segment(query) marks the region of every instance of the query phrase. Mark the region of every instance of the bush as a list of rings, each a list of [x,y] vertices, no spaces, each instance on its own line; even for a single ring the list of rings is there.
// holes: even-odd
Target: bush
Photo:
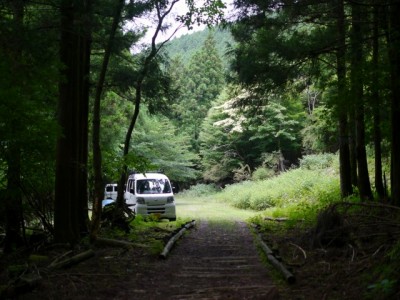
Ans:
[[[329,170],[316,170],[294,169],[267,180],[261,181],[248,181],[226,187],[224,191],[214,196],[220,200],[228,202],[234,206],[239,208],[250,209],[261,211],[269,208],[286,207],[284,208],[293,207],[292,211],[301,216],[304,207],[322,207],[340,199],[340,187],[338,175]]]
[[[251,177],[253,181],[257,181],[269,179],[275,175],[275,171],[272,169],[271,169],[264,167],[259,167],[252,173],[252,177]]]
[[[214,194],[219,191],[218,187],[214,184],[196,184],[198,185],[191,186],[189,190],[186,190],[180,193],[182,194],[186,197],[197,197],[208,196],[212,194]]]
[[[311,155],[304,156],[301,160],[300,158],[300,168],[304,169],[313,170],[331,168],[338,158],[339,157],[335,154],[327,153],[323,154]]]

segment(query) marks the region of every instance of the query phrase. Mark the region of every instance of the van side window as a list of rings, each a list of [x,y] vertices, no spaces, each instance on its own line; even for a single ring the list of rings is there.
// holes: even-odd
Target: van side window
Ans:
[[[163,189],[163,193],[171,193],[171,187],[169,181],[165,180],[164,186]]]
[[[127,191],[132,193],[132,191],[134,188],[134,180],[129,180],[128,183],[127,187],[128,185]]]

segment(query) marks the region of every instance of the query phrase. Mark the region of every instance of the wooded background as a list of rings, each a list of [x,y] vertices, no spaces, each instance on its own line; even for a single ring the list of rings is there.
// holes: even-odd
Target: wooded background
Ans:
[[[163,42],[154,42],[167,25],[166,18],[177,1],[79,1],[55,0],[31,1],[0,1],[0,147],[1,225],[6,235],[4,248],[7,253],[24,243],[24,225],[38,223],[61,242],[77,243],[89,230],[94,238],[98,229],[105,182],[117,182],[123,187],[127,170],[163,169],[172,180],[184,187],[200,181],[222,185],[247,180],[254,171],[264,169],[271,177],[297,164],[302,154],[339,152],[341,195],[346,197],[355,193],[365,200],[377,199],[400,205],[400,0],[320,1],[234,1],[238,18],[233,22],[224,21],[221,1],[206,1],[205,7],[197,7],[193,1],[186,1],[191,13],[177,18],[188,27],[197,22],[208,24],[209,29],[175,39],[167,37]],[[154,16],[153,39],[138,52],[131,52],[132,47],[141,43],[146,28],[136,27],[127,31],[126,24],[144,16]],[[88,208],[93,207],[93,216],[89,227]],[[121,188],[117,204],[123,205]]]

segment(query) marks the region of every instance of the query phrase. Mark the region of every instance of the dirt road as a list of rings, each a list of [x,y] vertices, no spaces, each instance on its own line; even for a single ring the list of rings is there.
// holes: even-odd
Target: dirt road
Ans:
[[[266,266],[262,264],[251,234],[245,223],[239,222],[228,224],[211,223],[202,221],[179,241],[166,260],[144,266],[135,274],[135,278],[128,284],[126,289],[120,291],[113,299],[279,299],[277,289],[273,284]]]
[[[149,255],[148,250],[138,248],[122,249],[118,248],[102,247],[95,249],[95,256],[70,268],[57,270],[48,273],[41,270],[40,274],[43,278],[38,287],[24,293],[18,293],[16,297],[10,297],[5,299],[34,300],[62,300],[66,299],[83,300],[126,300],[138,299],[143,300],[174,299],[178,300],[189,299],[264,299],[278,299],[278,291],[271,280],[270,273],[266,266],[262,264],[251,233],[246,224],[242,222],[225,221],[220,223],[202,220],[197,222],[195,227],[189,230],[176,244],[166,259],[161,259],[154,255]]]

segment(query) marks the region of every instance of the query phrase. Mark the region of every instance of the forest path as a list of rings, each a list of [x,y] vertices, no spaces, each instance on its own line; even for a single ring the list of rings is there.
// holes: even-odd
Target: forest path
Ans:
[[[182,238],[178,242],[166,260],[161,260],[157,262],[149,262],[138,270],[131,282],[126,282],[126,288],[115,295],[113,299],[278,299],[278,291],[271,279],[267,268],[261,261],[252,235],[246,224],[242,222],[219,223],[202,220]]]

